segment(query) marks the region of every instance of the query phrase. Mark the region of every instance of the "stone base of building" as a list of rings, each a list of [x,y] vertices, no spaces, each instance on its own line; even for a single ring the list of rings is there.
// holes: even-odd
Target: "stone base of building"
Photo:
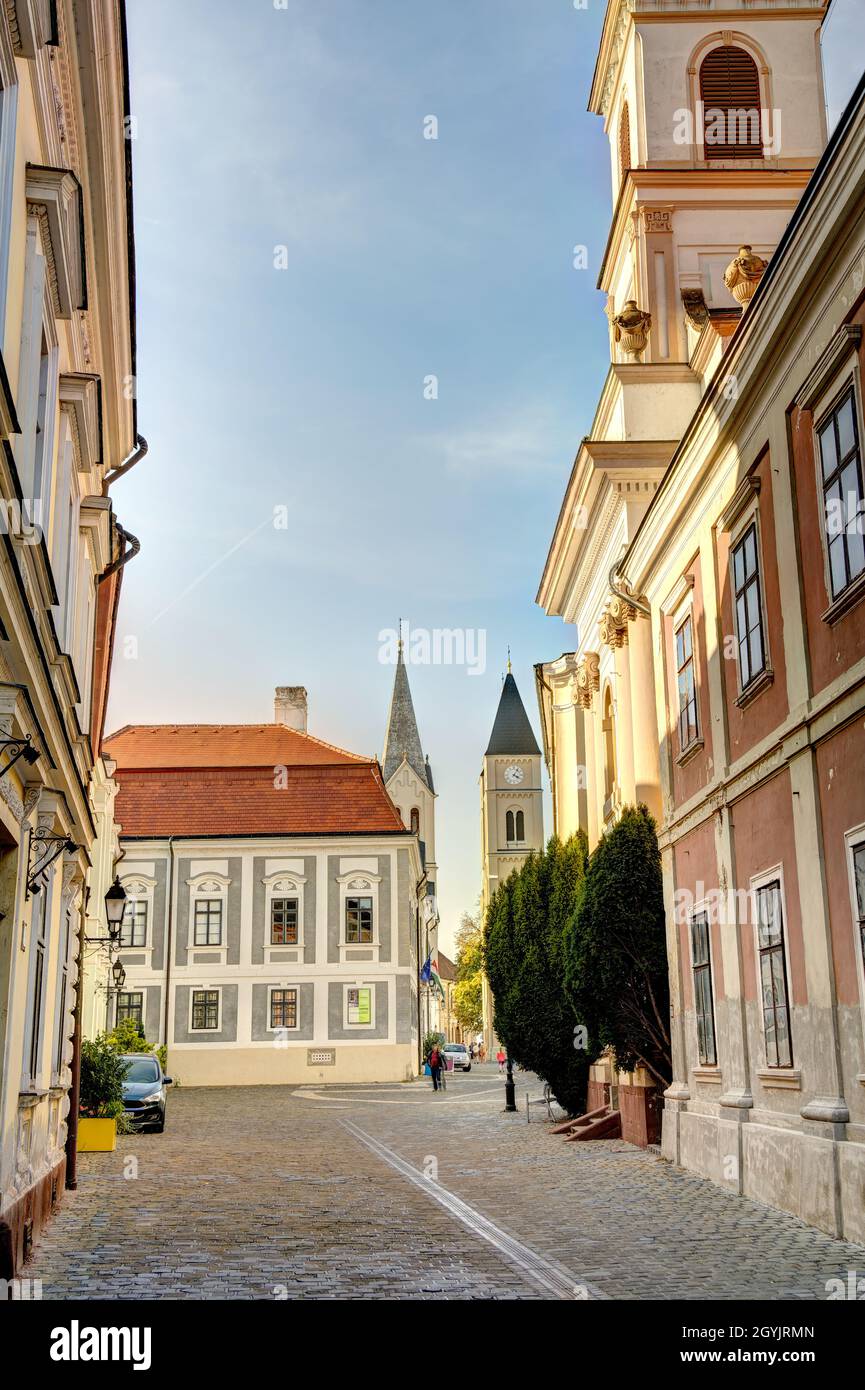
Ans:
[[[5,1209],[0,1220],[0,1279],[9,1280],[19,1276],[32,1248],[33,1243],[58,1206],[63,1194],[65,1183],[66,1159],[64,1155],[54,1167]]]
[[[284,1048],[274,1045],[259,1047],[169,1047],[167,1073],[182,1086],[217,1086],[405,1082],[417,1077],[417,1050],[414,1044],[389,1044],[357,1046],[349,1042],[291,1044]]]
[[[710,1179],[726,1189],[794,1215],[831,1236],[865,1244],[865,1144],[844,1137],[845,1126],[804,1121],[801,1127],[783,1127],[754,1119],[750,1111],[730,1109],[729,1115],[689,1109],[687,1102],[667,1099],[663,1115],[662,1151],[665,1158]]]
[[[622,1139],[641,1147],[659,1143],[661,1136],[661,1097],[651,1077],[641,1067],[631,1073],[615,1070],[609,1058],[603,1057],[590,1067],[587,1095],[587,1113],[611,1104],[621,1113]]]

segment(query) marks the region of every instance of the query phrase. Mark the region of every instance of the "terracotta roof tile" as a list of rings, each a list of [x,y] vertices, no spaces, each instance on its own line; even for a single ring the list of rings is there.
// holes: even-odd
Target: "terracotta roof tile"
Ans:
[[[243,725],[144,725],[126,726],[104,738],[103,751],[121,768],[263,767],[347,764],[373,765],[375,759],[354,754],[279,724]]]

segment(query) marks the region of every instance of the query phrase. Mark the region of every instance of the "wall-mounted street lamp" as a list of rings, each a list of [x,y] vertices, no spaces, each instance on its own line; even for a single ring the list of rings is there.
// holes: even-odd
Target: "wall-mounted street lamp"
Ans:
[[[24,738],[18,738],[0,739],[0,756],[10,754],[9,760],[0,770],[0,776],[5,775],[19,759],[23,758],[26,763],[31,766],[37,762],[40,756],[38,751],[32,743],[29,734]]]
[[[117,876],[105,895],[105,900],[106,917],[109,935],[105,937],[87,937],[86,941],[90,944],[102,943],[112,946],[118,946],[127,897],[126,891]]]
[[[118,957],[114,962],[111,968],[111,972],[114,988],[119,993],[123,988],[126,978],[126,972],[121,962]]]
[[[27,895],[33,895],[41,891],[43,875],[64,851],[71,854],[78,848],[68,836],[51,834],[47,829],[40,827],[31,833],[29,849]]]

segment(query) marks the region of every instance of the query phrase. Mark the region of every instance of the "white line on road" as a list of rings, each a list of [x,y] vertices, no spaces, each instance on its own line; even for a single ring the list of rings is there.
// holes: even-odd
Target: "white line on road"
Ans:
[[[579,1280],[566,1268],[546,1258],[497,1226],[439,1183],[428,1178],[419,1170],[349,1120],[344,1120],[339,1123],[368,1149],[446,1209],[450,1214],[495,1248],[528,1278],[556,1299],[577,1301],[592,1300],[607,1300],[608,1296],[584,1280]]]
[[[430,1102],[428,1097],[414,1100],[406,1098],[395,1100],[386,1100],[377,1095],[368,1097],[352,1093],[338,1092],[328,1095],[313,1088],[299,1088],[292,1092],[292,1098],[302,1100],[312,1100],[332,1104],[348,1101],[352,1104],[397,1105],[424,1105],[428,1107]],[[492,1087],[474,1091],[471,1096],[448,1098],[442,1104],[443,1109],[459,1104],[472,1104],[489,1091],[496,1098],[478,1103],[487,1104],[501,1103],[501,1087]]]

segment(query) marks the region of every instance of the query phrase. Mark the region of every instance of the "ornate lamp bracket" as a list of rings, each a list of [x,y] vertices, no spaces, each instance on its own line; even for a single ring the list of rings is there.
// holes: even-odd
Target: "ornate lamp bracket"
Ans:
[[[28,861],[28,875],[26,889],[28,897],[40,891],[45,873],[63,852],[74,853],[78,848],[68,836],[53,834],[44,827],[38,827],[31,832]]]

